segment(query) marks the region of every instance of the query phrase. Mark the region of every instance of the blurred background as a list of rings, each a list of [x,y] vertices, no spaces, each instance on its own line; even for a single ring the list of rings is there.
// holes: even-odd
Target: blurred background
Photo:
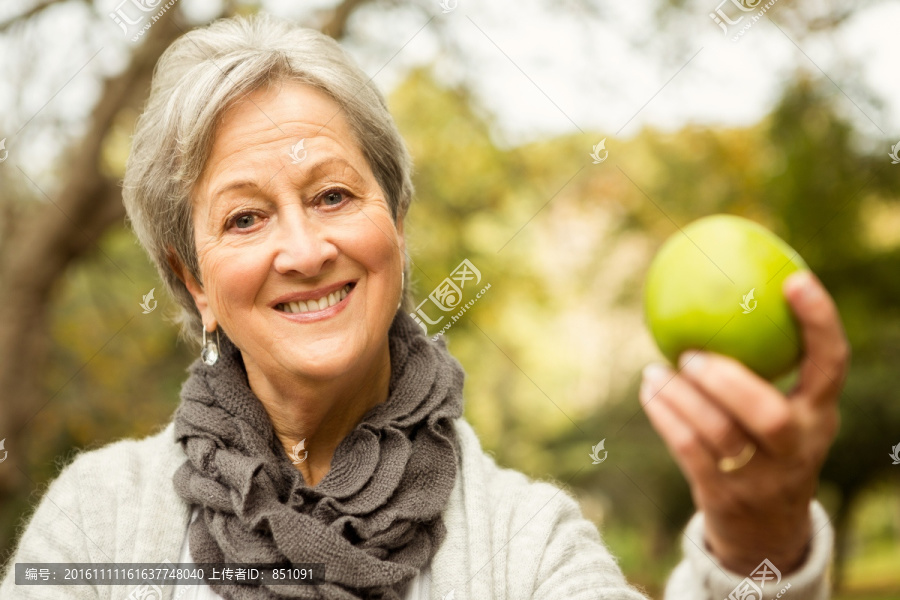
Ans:
[[[342,42],[385,95],[415,160],[417,196],[406,225],[419,303],[466,258],[490,287],[446,334],[450,349],[467,370],[466,415],[498,463],[564,487],[577,497],[629,578],[656,598],[680,554],[679,535],[693,509],[688,487],[636,400],[641,367],[660,358],[641,320],[641,291],[647,266],[659,244],[680,227],[704,215],[726,211],[761,222],[795,247],[835,297],[853,347],[852,368],[841,400],[842,428],[822,473],[819,497],[832,517],[838,539],[832,575],[838,599],[900,599],[900,468],[888,456],[900,441],[900,157],[900,90],[896,64],[898,1],[780,0],[755,22],[761,2],[673,0],[513,2],[346,0],[248,2],[207,0],[22,0],[0,6],[0,435],[0,557],[6,562],[33,504],[74,452],[153,433],[170,420],[189,364],[199,351],[179,341],[171,319],[176,307],[125,222],[119,187],[136,118],[146,97],[153,67],[164,48],[183,32],[219,17],[264,10],[324,31]],[[602,439],[609,459],[595,466],[588,455]]]

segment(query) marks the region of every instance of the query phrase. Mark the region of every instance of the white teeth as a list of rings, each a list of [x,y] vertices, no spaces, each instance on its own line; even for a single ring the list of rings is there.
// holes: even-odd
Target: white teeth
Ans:
[[[337,292],[333,292],[317,300],[301,301],[296,301],[288,303],[282,303],[277,307],[282,311],[290,313],[302,313],[314,311],[323,310],[338,303],[348,295],[350,290],[350,284],[346,284],[342,289]]]

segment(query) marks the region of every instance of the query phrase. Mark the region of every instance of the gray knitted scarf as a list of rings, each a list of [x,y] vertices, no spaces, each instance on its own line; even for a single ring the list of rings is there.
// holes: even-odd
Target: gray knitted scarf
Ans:
[[[324,583],[317,585],[224,585],[207,580],[214,591],[229,600],[288,598],[337,600],[368,599],[401,600],[410,581],[428,564],[447,534],[441,516],[455,481],[459,448],[451,421],[462,415],[463,368],[447,351],[444,341],[430,342],[410,316],[399,310],[389,330],[391,373],[388,401],[373,407],[336,448],[328,474],[314,487],[308,486],[279,441],[263,405],[250,389],[240,351],[222,335],[218,362],[211,367],[198,360],[191,365],[174,418],[174,433],[188,457],[174,475],[174,488],[185,501],[202,508],[189,529],[191,555],[195,563],[233,562],[267,564],[325,563]]]

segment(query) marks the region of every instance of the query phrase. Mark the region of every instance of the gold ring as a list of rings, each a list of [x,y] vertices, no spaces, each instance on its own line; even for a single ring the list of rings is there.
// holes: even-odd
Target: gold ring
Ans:
[[[718,462],[718,468],[721,472],[726,473],[732,472],[741,468],[747,464],[751,460],[755,453],[757,448],[755,444],[751,441],[746,444],[739,454],[733,457],[729,457],[721,458]]]

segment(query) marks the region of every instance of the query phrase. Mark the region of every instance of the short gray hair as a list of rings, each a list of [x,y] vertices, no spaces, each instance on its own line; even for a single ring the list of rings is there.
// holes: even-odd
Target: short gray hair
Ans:
[[[137,122],[123,184],[123,198],[127,214],[140,243],[149,254],[168,289],[181,306],[177,320],[186,339],[200,340],[203,323],[192,297],[169,263],[174,259],[202,285],[191,217],[191,193],[207,162],[219,117],[235,101],[264,86],[287,80],[309,84],[326,93],[341,107],[357,142],[386,198],[395,223],[404,220],[415,191],[411,180],[412,160],[381,93],[337,42],[321,32],[266,15],[220,19],[206,27],[190,31],[175,41],[162,55],[156,67],[147,104]],[[409,281],[410,263],[407,259],[403,297],[404,308],[410,306]]]

